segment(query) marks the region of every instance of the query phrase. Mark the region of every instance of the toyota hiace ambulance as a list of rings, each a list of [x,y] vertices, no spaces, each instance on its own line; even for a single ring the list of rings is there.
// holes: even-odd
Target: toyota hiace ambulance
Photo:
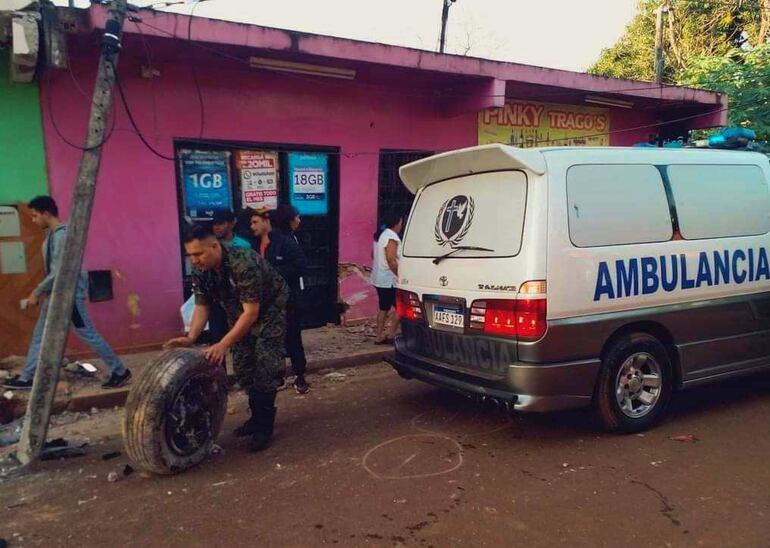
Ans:
[[[400,375],[499,402],[520,411],[546,411],[594,405],[604,426],[610,430],[639,431],[660,420],[674,391],[711,381],[770,368],[770,191],[770,166],[766,156],[749,152],[689,149],[569,147],[526,149],[494,144],[440,154],[401,167],[401,180],[416,196],[404,234],[399,271],[397,310],[403,327],[390,363]]]

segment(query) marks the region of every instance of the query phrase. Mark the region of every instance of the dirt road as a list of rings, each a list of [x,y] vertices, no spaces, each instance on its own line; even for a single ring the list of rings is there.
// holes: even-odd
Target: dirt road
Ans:
[[[45,464],[38,474],[0,484],[0,535],[13,545],[80,546],[505,546],[770,546],[770,376],[756,377],[678,395],[668,421],[645,435],[618,436],[596,433],[586,412],[509,416],[423,384],[398,378],[385,364],[344,371],[345,376],[315,378],[312,392],[304,398],[288,391],[280,393],[277,437],[272,449],[252,455],[229,432],[246,417],[244,398],[235,396],[221,443],[226,451],[195,470],[170,478],[147,478],[134,474],[109,484],[107,474],[124,469],[125,456],[104,462],[101,455],[121,449],[117,412],[102,413],[68,427],[84,435],[111,436],[102,446],[95,438],[88,457]],[[682,435],[694,435],[698,441],[673,441]]]

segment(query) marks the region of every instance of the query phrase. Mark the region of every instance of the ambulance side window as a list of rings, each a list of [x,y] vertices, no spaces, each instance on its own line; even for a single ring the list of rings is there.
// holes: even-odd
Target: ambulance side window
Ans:
[[[671,240],[673,233],[670,210],[660,172],[653,165],[577,165],[570,168],[567,173],[567,190],[569,229],[571,242],[578,247],[588,247],[660,242]]]
[[[764,234],[770,231],[770,195],[767,182],[759,166],[749,165],[668,165],[667,172],[677,212],[681,234],[684,239],[696,239],[746,236]]]

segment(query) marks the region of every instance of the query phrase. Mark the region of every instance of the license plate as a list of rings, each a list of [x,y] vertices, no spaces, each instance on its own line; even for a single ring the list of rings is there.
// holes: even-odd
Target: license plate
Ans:
[[[464,327],[464,315],[454,308],[435,307],[433,313],[433,324],[451,327],[457,327],[461,328]]]

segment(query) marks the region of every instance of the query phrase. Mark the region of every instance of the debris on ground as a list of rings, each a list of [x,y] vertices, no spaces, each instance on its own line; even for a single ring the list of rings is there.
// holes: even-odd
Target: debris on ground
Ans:
[[[700,441],[695,435],[689,434],[687,435],[683,435],[673,436],[670,438],[673,442],[674,441],[689,443],[694,443]]]
[[[46,461],[86,456],[86,448],[88,444],[84,443],[78,446],[70,444],[70,442],[61,438],[46,442],[40,454],[40,461]]]
[[[216,444],[213,444],[211,448],[210,453],[212,456],[216,456],[224,454],[224,449],[220,446]]]
[[[110,483],[114,483],[118,481],[120,479],[118,474],[114,471],[109,473],[107,477],[107,481]]]
[[[10,390],[3,392],[3,397],[7,400],[12,400],[14,397],[14,392]]]
[[[63,368],[64,371],[87,378],[91,378],[95,376],[98,372],[98,368],[92,364],[86,362],[75,361],[66,364]]]
[[[322,378],[334,381],[339,381],[343,380],[348,377],[346,376],[348,375],[338,372],[332,372],[327,374]]]
[[[107,461],[112,460],[121,456],[121,452],[113,452],[107,453],[105,454],[101,457],[103,461]]]
[[[23,417],[18,419],[0,427],[0,447],[8,446],[16,444],[20,438],[23,426]]]

